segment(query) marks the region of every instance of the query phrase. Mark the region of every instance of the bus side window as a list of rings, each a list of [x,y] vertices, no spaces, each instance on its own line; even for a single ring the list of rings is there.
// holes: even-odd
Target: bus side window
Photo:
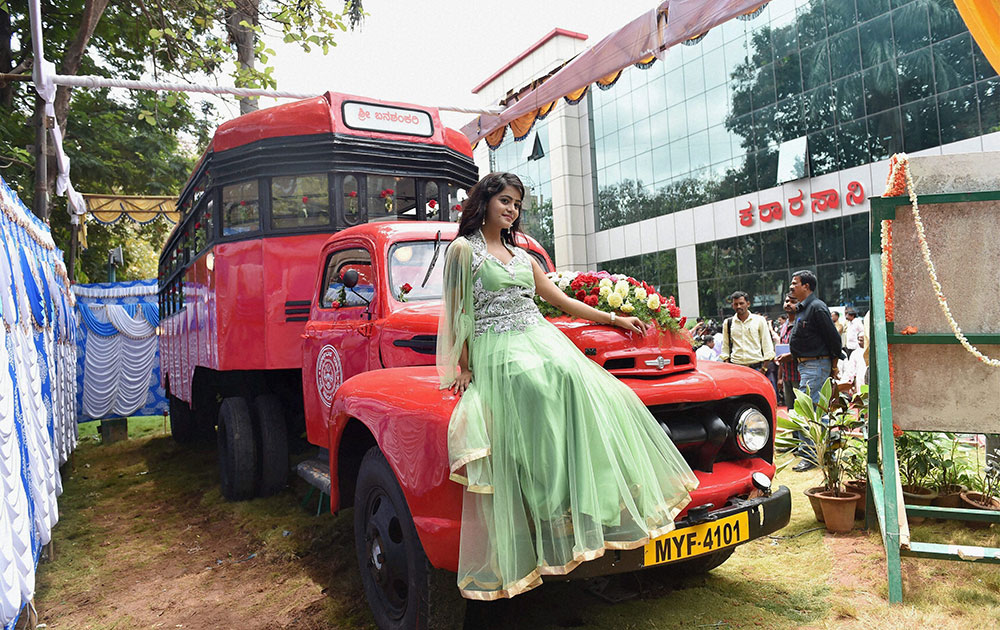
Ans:
[[[324,275],[324,291],[321,301],[321,308],[332,308],[334,302],[338,302],[340,307],[363,307],[367,305],[366,300],[374,300],[374,273],[369,252],[362,248],[351,248],[334,252],[329,256]],[[345,287],[341,281],[342,273],[351,269],[357,271],[359,276],[358,284],[354,288],[353,292]]]
[[[326,225],[330,223],[330,212],[328,176],[324,173],[318,174],[272,177],[271,194],[272,205],[271,214],[271,228],[291,228]]]
[[[255,179],[223,187],[222,192],[222,235],[226,236],[260,230],[259,211],[259,181]]]

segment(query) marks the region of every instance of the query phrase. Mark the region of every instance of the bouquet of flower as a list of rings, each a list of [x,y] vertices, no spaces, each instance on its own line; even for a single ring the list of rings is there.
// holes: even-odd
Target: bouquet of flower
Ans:
[[[625,275],[600,271],[583,273],[573,272],[552,272],[547,275],[561,290],[571,297],[602,311],[636,317],[646,323],[654,323],[660,331],[680,331],[686,323],[686,318],[680,318],[680,311],[673,296],[665,297],[658,294],[654,288],[646,283]],[[536,296],[534,300],[545,317],[555,317],[566,315],[562,311]]]

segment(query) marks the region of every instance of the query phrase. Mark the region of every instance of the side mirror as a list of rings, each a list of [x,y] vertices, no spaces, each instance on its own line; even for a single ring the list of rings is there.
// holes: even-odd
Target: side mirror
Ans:
[[[353,269],[348,269],[342,273],[341,279],[344,286],[349,289],[353,289],[358,284],[359,280],[359,275],[357,271]]]

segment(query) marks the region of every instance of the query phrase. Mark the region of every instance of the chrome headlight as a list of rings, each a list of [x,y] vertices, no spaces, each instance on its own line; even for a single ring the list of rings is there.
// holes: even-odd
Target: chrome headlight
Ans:
[[[770,421],[757,408],[749,406],[743,408],[739,413],[736,420],[736,436],[739,447],[744,451],[751,454],[756,453],[768,445],[771,435]]]

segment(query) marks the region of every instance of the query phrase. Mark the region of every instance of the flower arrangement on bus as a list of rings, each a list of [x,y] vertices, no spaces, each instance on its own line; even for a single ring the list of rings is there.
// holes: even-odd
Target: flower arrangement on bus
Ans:
[[[646,323],[653,323],[661,331],[678,332],[684,328],[687,319],[680,316],[680,311],[673,296],[667,297],[660,295],[650,284],[622,274],[612,274],[605,271],[591,272],[552,272],[547,275],[564,293],[599,310],[633,316]],[[566,315],[561,311],[536,295],[535,301],[543,315],[550,318]]]

